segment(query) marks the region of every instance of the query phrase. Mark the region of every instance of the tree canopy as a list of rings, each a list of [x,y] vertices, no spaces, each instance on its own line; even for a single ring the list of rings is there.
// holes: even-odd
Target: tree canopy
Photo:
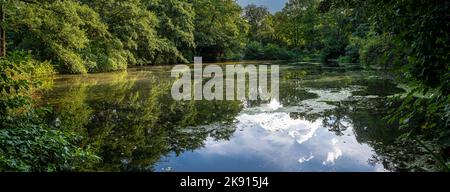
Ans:
[[[123,70],[128,66],[141,65],[184,63],[189,62],[195,54],[205,54],[215,58],[226,53],[236,51],[243,46],[244,37],[246,32],[246,24],[241,16],[241,8],[232,0],[221,1],[205,0],[200,1],[174,0],[102,0],[95,1],[77,0],[50,1],[18,0],[18,1],[2,1],[7,17],[3,25],[7,32],[10,50],[20,50],[31,51],[36,59],[52,61],[59,71],[69,73],[80,73]]]

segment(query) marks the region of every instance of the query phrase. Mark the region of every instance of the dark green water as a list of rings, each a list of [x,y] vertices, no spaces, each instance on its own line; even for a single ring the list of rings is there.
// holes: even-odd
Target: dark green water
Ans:
[[[391,171],[383,146],[389,145],[399,133],[396,129],[388,127],[383,117],[387,114],[386,97],[402,92],[392,81],[379,77],[373,72],[341,67],[325,67],[319,64],[292,64],[284,63],[280,68],[281,77],[280,88],[280,99],[269,102],[245,101],[173,101],[170,91],[174,79],[170,77],[171,66],[134,68],[126,72],[84,75],[59,75],[47,84],[48,90],[43,93],[42,103],[50,103],[55,112],[55,125],[78,132],[84,136],[83,144],[95,149],[103,160],[95,169],[101,171],[289,171]]]

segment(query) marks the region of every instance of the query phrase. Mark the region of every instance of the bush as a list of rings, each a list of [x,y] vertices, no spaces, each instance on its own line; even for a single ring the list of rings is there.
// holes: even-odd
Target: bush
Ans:
[[[337,59],[338,63],[343,64],[348,63],[352,63],[352,58],[349,56],[342,56]]]
[[[238,52],[229,52],[225,54],[224,60],[229,61],[238,61],[243,59],[243,57],[242,53]]]
[[[345,50],[345,54],[348,58],[347,63],[358,63],[360,58],[359,52],[360,48],[361,47],[357,44],[354,44],[352,43],[348,45]]]
[[[34,62],[33,65],[33,69],[31,73],[33,74],[30,74],[34,77],[43,77],[50,76],[56,73],[54,69],[52,64],[48,61],[44,61],[46,62]]]
[[[252,60],[255,59],[263,59],[264,57],[264,48],[262,44],[258,42],[254,41],[248,44],[245,49],[245,58],[248,59]]]
[[[34,108],[30,90],[36,83],[29,81],[31,75],[49,71],[49,63],[40,64],[37,71],[32,71],[36,63],[32,61],[30,55],[22,52],[16,52],[11,54],[8,58],[0,60],[0,136],[0,171],[70,171],[82,169],[91,165],[98,159],[91,151],[77,146],[79,138],[76,134],[53,129],[46,120],[45,116],[49,110],[44,108]]]
[[[385,47],[383,42],[378,38],[371,38],[367,40],[366,40],[365,44],[362,47],[360,51],[360,59],[362,64],[366,66],[377,66],[382,64],[384,62],[380,60],[384,57]]]
[[[78,147],[77,143],[82,139],[73,133],[51,129],[45,124],[37,123],[39,117],[31,115],[27,115],[27,119],[14,119],[15,122],[6,122],[12,127],[7,128],[3,127],[0,131],[0,171],[43,172],[66,171],[82,170],[88,167],[88,165],[95,163],[99,158],[94,155],[92,151]],[[1,126],[5,126],[5,121]]]
[[[254,59],[259,60],[257,59],[278,60],[287,60],[295,58],[296,54],[292,51],[288,51],[287,49],[276,44],[272,44],[270,43],[264,46],[261,43],[257,42],[250,42],[247,46],[245,50],[245,59]]]
[[[343,55],[345,55],[345,50],[349,43],[347,38],[342,36],[337,30],[332,30],[325,32],[326,33],[323,38],[323,44],[324,48],[321,51],[320,56],[320,60],[323,62],[328,62],[332,59],[336,59]]]
[[[393,65],[398,59],[402,57],[399,53],[394,54],[394,47],[391,40],[386,39],[383,37],[368,37],[363,44],[360,50],[360,60],[362,64],[369,67],[382,68],[386,69],[393,66]]]
[[[273,44],[268,43],[264,48],[264,58],[267,59],[279,59],[281,52],[279,45]]]

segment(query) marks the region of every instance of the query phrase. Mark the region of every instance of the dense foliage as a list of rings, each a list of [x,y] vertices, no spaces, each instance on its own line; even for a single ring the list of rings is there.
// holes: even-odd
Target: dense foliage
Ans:
[[[217,1],[213,0],[190,1],[186,0],[103,0],[94,1],[74,0],[53,1],[49,0],[40,1],[33,0],[6,0],[0,2],[6,13],[6,19],[2,24],[6,30],[11,50],[22,50],[31,51],[35,58],[41,61],[50,60],[60,72],[73,73],[80,73],[124,70],[127,66],[157,64],[186,63],[195,55],[201,55],[215,59],[222,56],[240,51],[239,48],[243,46],[246,24],[241,16],[241,8],[232,0]]]
[[[409,132],[399,139],[399,142],[408,143],[415,142],[433,156],[435,164],[433,170],[449,170],[450,133],[449,129],[450,115],[450,98],[449,94],[450,86],[450,72],[448,67],[450,51],[449,46],[449,37],[450,3],[446,1],[435,3],[416,0],[402,1],[378,1],[374,0],[364,1],[340,0],[321,1],[325,11],[338,10],[350,10],[356,14],[351,18],[355,21],[359,21],[356,26],[361,26],[366,28],[365,36],[359,36],[360,56],[362,63],[369,66],[377,66],[386,69],[391,69],[391,73],[396,75],[398,82],[406,84],[411,90],[407,94],[392,99],[392,110],[389,117],[391,124],[398,124],[403,129]],[[410,164],[423,164],[425,160],[419,157],[410,159]],[[354,28],[354,33],[359,31],[359,27]],[[401,107],[396,107],[399,103]]]
[[[83,158],[92,159],[89,152],[77,147],[75,135],[54,129],[45,119],[45,110],[35,108],[30,99],[30,90],[35,86],[28,80],[31,75],[37,76],[51,73],[53,67],[63,73],[82,73],[123,70],[130,66],[162,64],[187,63],[195,56],[202,56],[207,60],[236,59],[283,59],[319,60],[328,64],[335,61],[341,64],[358,63],[363,67],[385,71],[389,77],[396,76],[398,82],[410,88],[407,94],[392,99],[393,110],[389,118],[391,122],[410,132],[398,142],[417,142],[435,157],[436,170],[448,169],[450,153],[450,99],[449,94],[450,86],[449,57],[450,1],[442,1],[438,3],[415,0],[369,0],[365,1],[349,0],[289,0],[282,11],[271,13],[264,7],[253,5],[242,8],[233,0],[59,0],[2,0],[0,3],[6,14],[6,19],[0,24],[7,31],[8,49],[29,51],[35,60],[31,60],[28,55],[13,55],[1,61],[1,88],[0,113],[1,117],[0,142],[0,170],[74,170]],[[37,159],[39,150],[43,145],[50,147],[45,151],[53,151]],[[12,137],[18,142],[10,142]],[[58,145],[67,148],[58,149]]]
[[[34,69],[38,68],[28,54],[20,53],[14,53],[6,59],[0,60],[1,77],[0,84],[0,171],[73,171],[87,169],[90,164],[95,162],[99,159],[90,150],[79,146],[80,137],[73,133],[54,128],[51,123],[46,121],[46,117],[50,110],[46,108],[39,108],[34,106],[32,98],[29,97],[31,89],[35,89],[38,84],[28,80],[31,75],[35,74]]]

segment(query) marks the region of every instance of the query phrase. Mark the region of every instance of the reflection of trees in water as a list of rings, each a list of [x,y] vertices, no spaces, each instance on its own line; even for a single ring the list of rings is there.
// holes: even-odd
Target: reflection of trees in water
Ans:
[[[386,107],[387,99],[375,98],[371,99],[367,98],[357,98],[351,100],[332,103],[336,108],[320,113],[310,114],[312,113],[291,113],[290,116],[297,119],[301,118],[313,122],[322,119],[323,121],[322,126],[326,128],[340,136],[350,127],[353,127],[353,131],[356,138],[359,143],[364,143],[370,145],[374,150],[375,154],[367,163],[382,163],[386,170],[395,171],[400,171],[411,170],[412,166],[407,163],[416,162],[416,157],[423,156],[425,152],[418,149],[417,144],[412,142],[398,142],[397,139],[403,132],[398,129],[396,125],[389,125],[384,118],[388,112]],[[423,166],[428,163],[413,166]],[[425,159],[423,162],[429,161]]]
[[[318,98],[318,95],[314,93],[309,92],[298,83],[301,81],[296,80],[292,80],[290,81],[281,83],[280,86],[280,103],[284,106],[296,106],[300,103],[305,100]]]
[[[301,112],[292,112],[290,113],[289,114],[290,118],[295,119],[302,119],[310,122],[314,122],[323,117],[323,114],[319,113]]]
[[[52,93],[56,93],[59,95],[49,95],[52,99],[48,102],[54,103],[53,108],[54,112],[51,118],[54,119],[54,123],[56,127],[63,127],[61,128],[72,130],[83,136],[87,136],[86,126],[92,113],[92,109],[86,104],[87,95],[86,93],[89,88],[87,84],[81,82],[81,77],[79,78],[74,78],[66,81],[66,83],[72,85],[69,87],[58,87],[53,90]],[[95,81],[90,83],[95,84]]]
[[[348,112],[350,112],[350,108],[349,106],[344,104],[344,102],[336,102],[333,104],[337,107],[336,108],[332,110],[328,110],[324,112],[323,122],[322,125],[327,128],[331,131],[336,133],[337,136],[343,136],[345,131],[349,128],[348,123],[351,123],[352,121],[353,120],[348,117]]]
[[[61,124],[60,126],[80,133],[86,137],[84,144],[96,149],[103,160],[102,164],[98,166],[98,170],[108,170],[112,171],[131,170],[135,171],[152,170],[154,165],[163,157],[172,153],[179,155],[186,151],[193,150],[203,147],[205,140],[209,137],[217,140],[230,139],[235,131],[234,120],[242,108],[240,101],[197,101],[179,102],[171,100],[170,91],[172,83],[159,76],[145,72],[143,77],[136,77],[132,78],[125,73],[118,73],[112,76],[103,77],[90,80],[83,77],[73,78],[66,82],[69,86],[55,88],[51,97],[55,106],[55,124]],[[298,119],[303,119],[313,122],[319,119],[323,120],[323,126],[340,136],[351,126],[358,142],[368,144],[373,148],[377,155],[368,161],[372,163],[380,162],[389,170],[402,170],[404,162],[411,161],[412,155],[406,155],[408,150],[413,150],[394,142],[400,131],[393,126],[388,126],[383,118],[387,113],[384,99],[355,98],[349,101],[343,101],[332,103],[336,108],[319,113],[310,113],[306,112],[290,113],[291,118]],[[317,98],[316,94],[310,94],[293,82],[283,82],[280,86],[280,102],[285,106],[293,106],[307,99]],[[259,101],[248,101],[247,106],[258,106],[265,102]],[[382,83],[390,88],[389,84]]]
[[[363,90],[353,92],[354,95],[366,96],[371,95],[384,96],[395,95],[395,94],[404,92],[404,90],[400,88],[398,88],[396,84],[394,84],[392,80],[386,79],[380,79],[377,77],[373,77],[375,78],[367,78],[359,79],[357,82],[358,85],[361,85],[367,87]]]
[[[164,156],[174,153],[178,155],[186,151],[193,150],[203,147],[205,140],[209,137],[218,140],[229,139],[235,131],[234,122],[235,118],[242,109],[241,103],[237,101],[175,101],[171,99],[170,90],[172,83],[168,81],[164,82],[159,79],[153,79],[149,81],[131,81],[123,77],[123,80],[111,83],[92,86],[88,83],[72,83],[64,95],[59,95],[54,114],[58,114],[59,119],[70,128],[86,135],[85,143],[97,150],[103,161],[98,170],[120,171],[125,170],[139,171],[152,170],[154,165]],[[97,100],[98,93],[105,93]]]
[[[389,125],[385,119],[384,119],[388,113],[388,108],[386,107],[387,99],[379,98],[370,99],[364,98],[342,102],[337,108],[329,112],[332,119],[340,120],[336,116],[344,117],[344,121],[349,122],[353,127],[354,135],[359,143],[366,143],[374,149],[375,155],[367,161],[372,164],[381,163],[387,171],[424,171],[433,169],[432,165],[435,165],[434,160],[431,155],[416,142],[409,140],[400,140],[397,138],[405,132],[398,128],[398,125]],[[338,133],[343,129],[333,129],[339,126],[329,126],[329,129]],[[335,122],[333,125],[339,124]]]
[[[372,77],[368,78],[364,76],[360,77],[343,76],[342,74],[337,76],[320,74],[324,77],[302,81],[302,87],[309,87],[327,89],[347,88],[356,85],[363,88],[353,92],[354,97],[352,99],[338,102],[326,102],[336,107],[335,108],[319,113],[302,112],[290,113],[290,117],[296,119],[303,119],[312,122],[316,122],[319,118],[323,121],[321,125],[340,136],[351,127],[358,142],[370,145],[374,149],[375,155],[367,161],[373,164],[380,163],[384,166],[386,170],[395,171],[422,171],[433,170],[430,166],[436,164],[434,159],[416,142],[412,141],[399,141],[398,138],[404,132],[400,130],[397,125],[388,125],[387,120],[383,119],[388,115],[387,99],[383,97],[404,92],[389,80]],[[297,95],[306,95],[294,84],[286,83],[284,89],[280,89],[280,93],[282,102],[285,106],[295,105],[304,100]],[[357,96],[370,96],[372,95],[380,96],[378,98],[362,97]]]
[[[415,171],[431,171],[440,170],[436,166],[436,159],[430,153],[420,146],[420,144],[413,140],[397,140],[392,143],[393,144],[375,143],[372,144],[377,155],[375,155],[368,161],[371,163],[382,163],[386,170],[398,172]],[[427,143],[428,147],[436,153],[439,150],[432,147],[436,145],[433,145]]]

